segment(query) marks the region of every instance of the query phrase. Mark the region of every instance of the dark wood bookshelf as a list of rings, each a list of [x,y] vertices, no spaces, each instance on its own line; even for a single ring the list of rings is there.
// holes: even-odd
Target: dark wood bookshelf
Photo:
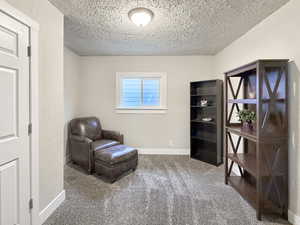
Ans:
[[[217,166],[223,164],[223,107],[222,109],[223,101],[223,80],[209,80],[207,81],[199,81],[190,83],[190,108],[191,112],[190,121],[190,131],[191,135],[190,140],[190,154],[191,158],[203,161]],[[203,98],[208,100],[208,104],[202,107],[200,102]],[[208,118],[206,117],[212,118],[212,121],[203,121],[203,118]]]
[[[224,143],[225,153],[225,183],[230,185],[246,200],[256,209],[257,220],[261,220],[262,213],[276,212],[287,219],[288,207],[288,69],[288,60],[282,60],[259,60],[225,73],[225,111],[224,115],[225,127]],[[245,129],[240,122],[238,122],[236,113],[244,108],[255,112],[257,117],[253,129]],[[233,172],[235,164],[238,170]]]

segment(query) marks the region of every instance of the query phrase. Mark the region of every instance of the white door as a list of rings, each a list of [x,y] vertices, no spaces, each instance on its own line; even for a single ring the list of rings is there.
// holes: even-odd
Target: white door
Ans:
[[[30,153],[30,140],[28,135],[29,113],[29,59],[27,51],[29,44],[29,28],[16,20],[8,16],[0,11],[0,225],[27,225],[31,224],[29,204],[30,196],[30,163],[29,159]]]

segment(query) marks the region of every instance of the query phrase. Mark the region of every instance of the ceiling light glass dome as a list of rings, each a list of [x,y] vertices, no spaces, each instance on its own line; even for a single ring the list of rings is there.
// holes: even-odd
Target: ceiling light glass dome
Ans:
[[[154,15],[152,11],[146,8],[135,8],[128,12],[128,14],[129,18],[132,22],[138,26],[145,26],[149,24],[152,20]]]

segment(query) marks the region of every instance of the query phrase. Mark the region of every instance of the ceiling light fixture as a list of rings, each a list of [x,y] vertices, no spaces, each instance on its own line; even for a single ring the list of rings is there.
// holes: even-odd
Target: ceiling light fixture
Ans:
[[[131,10],[130,10],[128,14],[129,18],[132,22],[138,26],[145,26],[149,24],[152,20],[154,16],[154,13],[150,10],[146,8],[135,8]]]

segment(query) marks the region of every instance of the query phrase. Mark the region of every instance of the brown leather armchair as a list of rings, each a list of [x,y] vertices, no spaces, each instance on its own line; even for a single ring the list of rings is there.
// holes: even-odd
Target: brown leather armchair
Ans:
[[[74,163],[80,166],[90,174],[94,171],[94,155],[96,151],[100,151],[115,145],[123,144],[125,138],[119,132],[104,130],[102,128],[99,119],[95,117],[86,117],[84,118],[77,118],[70,121],[69,126],[69,136],[68,134],[69,141],[69,145],[71,160]]]

